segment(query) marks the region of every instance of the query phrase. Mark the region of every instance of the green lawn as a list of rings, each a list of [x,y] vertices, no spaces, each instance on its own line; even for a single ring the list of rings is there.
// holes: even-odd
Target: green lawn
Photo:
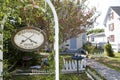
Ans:
[[[95,58],[95,60],[107,66],[120,72],[120,53],[114,53],[115,55],[115,57],[105,57],[99,58]]]
[[[78,76],[77,74],[61,74],[60,76],[60,80],[90,80],[90,78],[88,78],[87,74],[84,72]]]
[[[29,76],[12,76],[14,77],[10,80],[55,80],[55,75],[48,75],[50,76],[46,75],[33,75],[35,76],[31,75]],[[85,72],[79,75],[79,76],[76,74],[61,74],[60,76],[60,80],[91,80],[87,77],[87,74]],[[80,79],[78,79],[78,78],[79,78]]]
[[[115,57],[109,57],[109,59],[114,60],[120,61],[120,53],[114,53],[115,55]]]
[[[55,75],[48,75],[50,76],[46,75],[31,75],[29,76],[12,76],[14,77],[10,80],[55,80]]]

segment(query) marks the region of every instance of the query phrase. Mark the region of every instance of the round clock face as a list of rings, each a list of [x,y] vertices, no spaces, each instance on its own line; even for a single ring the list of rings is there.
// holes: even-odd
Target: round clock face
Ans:
[[[27,27],[25,27],[19,30],[13,35],[12,40],[13,44],[19,49],[25,51],[30,51],[28,52],[33,51],[38,49],[44,44],[45,40],[45,34],[39,29],[35,27],[29,27],[31,28]]]

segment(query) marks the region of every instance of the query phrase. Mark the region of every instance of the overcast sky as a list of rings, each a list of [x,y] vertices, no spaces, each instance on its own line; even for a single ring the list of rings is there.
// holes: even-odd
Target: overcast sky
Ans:
[[[99,26],[103,27],[103,21],[105,17],[106,13],[108,9],[108,7],[113,6],[120,6],[120,0],[88,0],[88,3],[86,3],[90,6],[88,7],[96,7],[97,8],[97,12],[98,10],[101,14],[101,15],[97,20],[97,21],[99,24]]]

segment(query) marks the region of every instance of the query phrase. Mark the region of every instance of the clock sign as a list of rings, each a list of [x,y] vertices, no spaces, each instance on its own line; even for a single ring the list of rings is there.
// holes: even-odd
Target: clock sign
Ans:
[[[24,27],[20,29],[15,32],[11,39],[14,46],[20,50],[29,52],[34,51],[41,48],[44,44],[45,42],[45,33],[40,29],[36,27]]]

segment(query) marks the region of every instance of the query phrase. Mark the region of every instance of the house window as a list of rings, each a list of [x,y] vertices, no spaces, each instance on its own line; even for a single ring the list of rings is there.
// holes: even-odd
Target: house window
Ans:
[[[112,11],[109,15],[108,13],[108,19],[110,20],[114,19],[114,13]]]
[[[110,35],[109,38],[109,39],[110,42],[114,42],[115,40],[115,36],[114,35]]]
[[[109,25],[109,31],[113,31],[114,29],[114,23],[110,24]]]
[[[94,36],[91,41],[94,42]]]

